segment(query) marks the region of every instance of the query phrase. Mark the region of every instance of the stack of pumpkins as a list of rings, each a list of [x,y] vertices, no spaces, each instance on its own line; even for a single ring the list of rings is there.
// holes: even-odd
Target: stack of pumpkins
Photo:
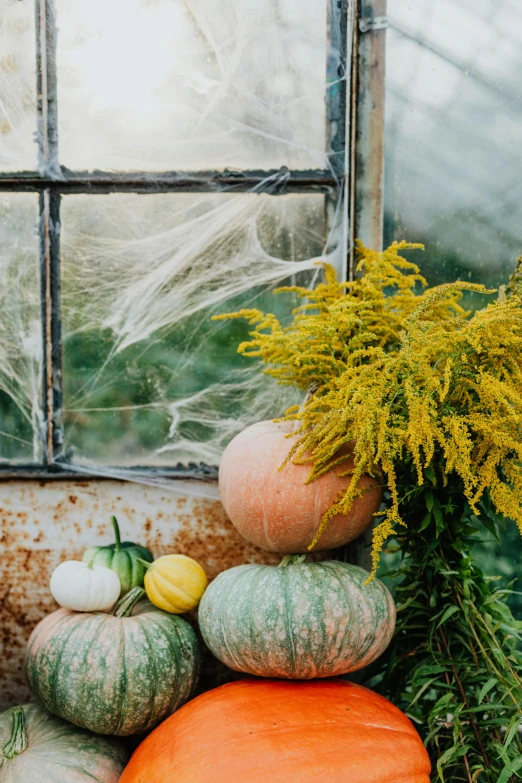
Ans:
[[[430,761],[419,737],[409,719],[388,701],[369,690],[336,677],[365,667],[386,649],[395,628],[395,607],[388,589],[376,579],[366,584],[369,574],[362,569],[339,561],[306,562],[306,551],[319,526],[321,515],[351,480],[329,473],[311,484],[305,484],[308,468],[291,463],[282,471],[278,470],[289,450],[288,425],[263,422],[247,429],[229,444],[221,461],[219,479],[222,501],[231,520],[246,539],[267,550],[286,554],[279,566],[243,565],[221,573],[210,585],[199,604],[199,623],[204,641],[217,658],[235,670],[266,679],[249,679],[233,682],[199,696],[158,727],[135,752],[120,783],[192,783],[311,783],[317,780],[342,783],[429,783]],[[366,476],[361,483],[362,495],[357,499],[349,516],[334,518],[321,541],[321,548],[334,548],[356,538],[370,525],[383,495],[375,480]]]
[[[310,783],[317,780],[339,783],[429,783],[429,758],[410,720],[386,700],[367,689],[337,678],[369,664],[387,647],[395,627],[395,607],[389,591],[376,579],[365,585],[368,574],[360,568],[336,561],[306,562],[306,550],[319,525],[321,514],[350,480],[330,473],[305,486],[307,468],[291,464],[278,471],[289,449],[286,426],[267,422],[253,426],[230,442],[220,465],[220,489],[225,509],[244,537],[267,550],[286,553],[279,566],[243,565],[221,573],[206,590],[205,572],[195,561],[182,555],[169,555],[154,561],[150,551],[129,542],[121,544],[115,519],[116,544],[87,550],[82,563],[63,563],[52,576],[51,591],[63,607],[38,624],[29,641],[26,659],[26,680],[43,706],[16,707],[0,716],[0,783],[93,783],[266,783]],[[231,668],[254,676],[208,691],[176,711],[193,693],[199,670],[198,642],[192,627],[178,615],[199,603],[199,626],[204,640],[214,655]],[[381,501],[381,489],[368,477],[349,517],[334,518],[321,541],[322,550],[339,546],[357,537],[368,526]],[[120,737],[148,734],[129,761]]]
[[[206,573],[197,562],[183,555],[167,555],[154,560],[150,550],[131,542],[121,542],[118,524],[114,517],[115,544],[86,550],[82,561],[67,561],[57,567],[51,577],[51,592],[62,608],[43,619],[34,630],[28,642],[25,665],[26,680],[40,703],[16,707],[0,714],[0,783],[117,783],[129,757],[128,748],[118,737],[147,733],[192,696],[199,672],[199,647],[196,635],[190,624],[177,615],[196,606],[207,585]]]

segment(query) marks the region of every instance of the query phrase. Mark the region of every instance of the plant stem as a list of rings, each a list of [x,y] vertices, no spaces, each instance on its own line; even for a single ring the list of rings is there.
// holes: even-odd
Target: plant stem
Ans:
[[[479,747],[481,751],[486,767],[490,770],[490,764],[489,759],[482,742],[472,713],[470,707],[466,692],[458,675],[455,665],[451,662],[451,666],[455,680],[459,688],[464,704],[465,704],[469,714],[469,719]],[[448,643],[441,627],[438,631],[442,640],[449,660],[451,660],[451,655]]]
[[[27,747],[27,736],[25,728],[25,718],[23,708],[19,707],[14,707],[12,711],[12,732],[11,737],[5,745],[3,749],[3,754],[2,765],[5,760],[12,759],[24,752]]]
[[[297,565],[305,562],[307,555],[305,554],[289,554],[284,556],[278,567],[286,567],[290,565]]]
[[[115,516],[111,516],[111,519],[114,531],[115,537],[115,551],[120,551],[121,547],[121,542],[119,526],[117,520]]]
[[[120,618],[129,617],[138,601],[145,595],[144,589],[140,587],[134,587],[115,604],[110,613],[112,615]]]
[[[470,769],[468,759],[466,754],[464,754],[463,758],[466,769],[468,779],[468,783],[473,783]],[[461,744],[462,745],[464,744],[464,740],[461,727],[459,725],[458,731]],[[449,675],[447,671],[444,674],[447,685],[450,687],[451,683]],[[437,638],[436,643],[439,653],[442,658],[442,649],[439,641]]]

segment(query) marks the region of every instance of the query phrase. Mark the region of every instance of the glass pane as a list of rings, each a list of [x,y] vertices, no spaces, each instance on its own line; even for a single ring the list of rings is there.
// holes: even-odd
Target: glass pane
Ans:
[[[386,157],[386,240],[405,238],[426,243],[427,254],[415,256],[432,285],[457,277],[494,286],[506,280],[522,248],[522,96],[519,76],[522,65],[522,5],[511,2],[499,3],[493,0],[418,0],[414,3],[389,0],[388,9],[391,26],[388,32]]]
[[[40,313],[39,265],[38,237],[36,231],[38,220],[38,197],[32,194],[10,194],[2,193],[0,199],[0,463],[6,460],[29,462],[40,460],[41,387],[42,345]]]
[[[69,196],[62,203],[62,273],[64,349],[64,407],[66,447],[72,460],[115,465],[170,465],[190,461],[217,464],[222,448],[245,424],[274,415],[293,397],[267,378],[265,383],[253,361],[236,355],[239,342],[247,337],[248,328],[243,321],[210,322],[211,314],[258,306],[288,316],[295,303],[294,295],[272,295],[269,288],[284,279],[308,280],[314,269],[314,256],[321,256],[325,241],[323,196],[189,195],[162,195]]]
[[[1,0],[0,5],[0,171],[36,170],[37,152],[35,142],[36,124],[36,85],[35,20],[34,4],[28,2]]]
[[[59,104],[61,162],[73,169],[190,170],[234,168],[323,167],[325,158],[326,2],[303,3],[297,0],[80,0],[57,0]]]

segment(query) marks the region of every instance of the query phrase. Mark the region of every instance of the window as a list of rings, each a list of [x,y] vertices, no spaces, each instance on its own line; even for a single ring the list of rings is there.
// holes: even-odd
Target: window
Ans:
[[[379,92],[379,67],[371,75],[370,58],[383,49],[383,0],[362,3],[358,11],[346,0],[305,3],[294,0],[37,0],[3,1],[0,28],[0,156],[1,223],[0,382],[0,460],[4,474],[90,474],[206,477],[213,474],[223,446],[244,424],[282,408],[281,391],[259,381],[256,371],[235,352],[243,328],[236,322],[209,323],[211,314],[257,303],[291,313],[291,295],[273,298],[271,291],[280,281],[309,281],[324,257],[342,269],[357,225],[373,214],[373,234],[380,238],[380,143],[382,100],[369,109],[359,97]],[[375,161],[357,176],[357,154],[371,142]],[[364,130],[372,111],[377,134],[373,143]]]
[[[386,123],[386,191],[385,242],[398,237],[426,243],[425,257],[417,257],[432,285],[456,278],[495,286],[507,280],[522,249],[522,209],[520,172],[522,165],[522,98],[518,75],[520,68],[522,6],[511,0],[458,0],[418,0],[409,3],[388,0]]]
[[[385,243],[399,237],[426,243],[423,256],[415,255],[430,283],[437,284],[458,278],[495,288],[509,277],[522,250],[522,99],[519,76],[522,57],[522,6],[510,0],[458,0],[418,0],[414,3],[388,0],[387,47]],[[507,524],[500,543],[491,536],[476,546],[475,556],[487,573],[502,574],[508,582],[517,578],[516,553],[520,553],[520,536],[516,527]],[[521,595],[515,591],[508,599],[516,617],[522,610]],[[483,298],[468,296],[468,305],[483,305]]]

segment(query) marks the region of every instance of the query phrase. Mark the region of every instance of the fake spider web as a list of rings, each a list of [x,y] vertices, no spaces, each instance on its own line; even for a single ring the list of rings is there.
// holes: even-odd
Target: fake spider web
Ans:
[[[340,87],[327,46],[327,4],[287,0],[56,0],[58,53],[59,163],[74,170],[161,171],[265,169],[278,171],[249,194],[64,195],[61,210],[62,302],[65,453],[72,469],[173,486],[144,468],[215,463],[233,435],[253,421],[277,415],[294,401],[293,394],[261,376],[255,363],[236,356],[236,346],[248,333],[244,323],[210,321],[211,314],[256,305],[288,319],[295,302],[290,296],[273,297],[272,288],[285,281],[313,285],[317,260],[327,260],[342,271],[348,232],[345,205],[321,194],[270,196],[291,170],[328,169],[325,98]],[[513,2],[421,0],[412,6],[390,0],[388,11],[386,225],[388,238],[423,239],[429,245],[422,271],[435,283],[456,275],[481,282],[498,282],[522,245],[520,183],[516,161],[521,148],[518,74],[521,50],[512,18],[520,12]],[[37,196],[4,192],[0,198],[0,458],[28,463],[42,460],[40,292],[38,278]],[[30,1],[0,0],[0,172],[36,169],[34,10]]]
[[[296,399],[293,391],[277,389],[235,351],[247,328],[235,322],[211,323],[212,314],[258,304],[288,318],[296,301],[289,295],[276,300],[271,292],[279,283],[312,283],[320,259],[342,267],[347,228],[341,202],[326,204],[326,195],[269,195],[283,186],[289,170],[328,170],[325,103],[328,65],[326,4],[302,4],[292,0],[116,0],[86,4],[75,0],[56,0],[60,164],[74,170],[168,171],[260,169],[274,172],[248,193],[213,194],[87,195],[63,196],[61,207],[61,264],[65,455],[72,469],[157,483],[166,481],[146,469],[192,464],[216,465],[226,443],[249,423],[278,414]],[[36,197],[28,194],[4,194],[1,261],[5,285],[0,327],[0,386],[7,427],[1,444],[6,459],[37,462],[42,458],[41,365],[41,328],[38,311]],[[5,4],[0,17],[0,40],[9,56],[0,60],[0,109],[5,126],[0,149],[0,170],[35,169],[35,147],[27,128],[34,128],[34,28],[30,3]]]

